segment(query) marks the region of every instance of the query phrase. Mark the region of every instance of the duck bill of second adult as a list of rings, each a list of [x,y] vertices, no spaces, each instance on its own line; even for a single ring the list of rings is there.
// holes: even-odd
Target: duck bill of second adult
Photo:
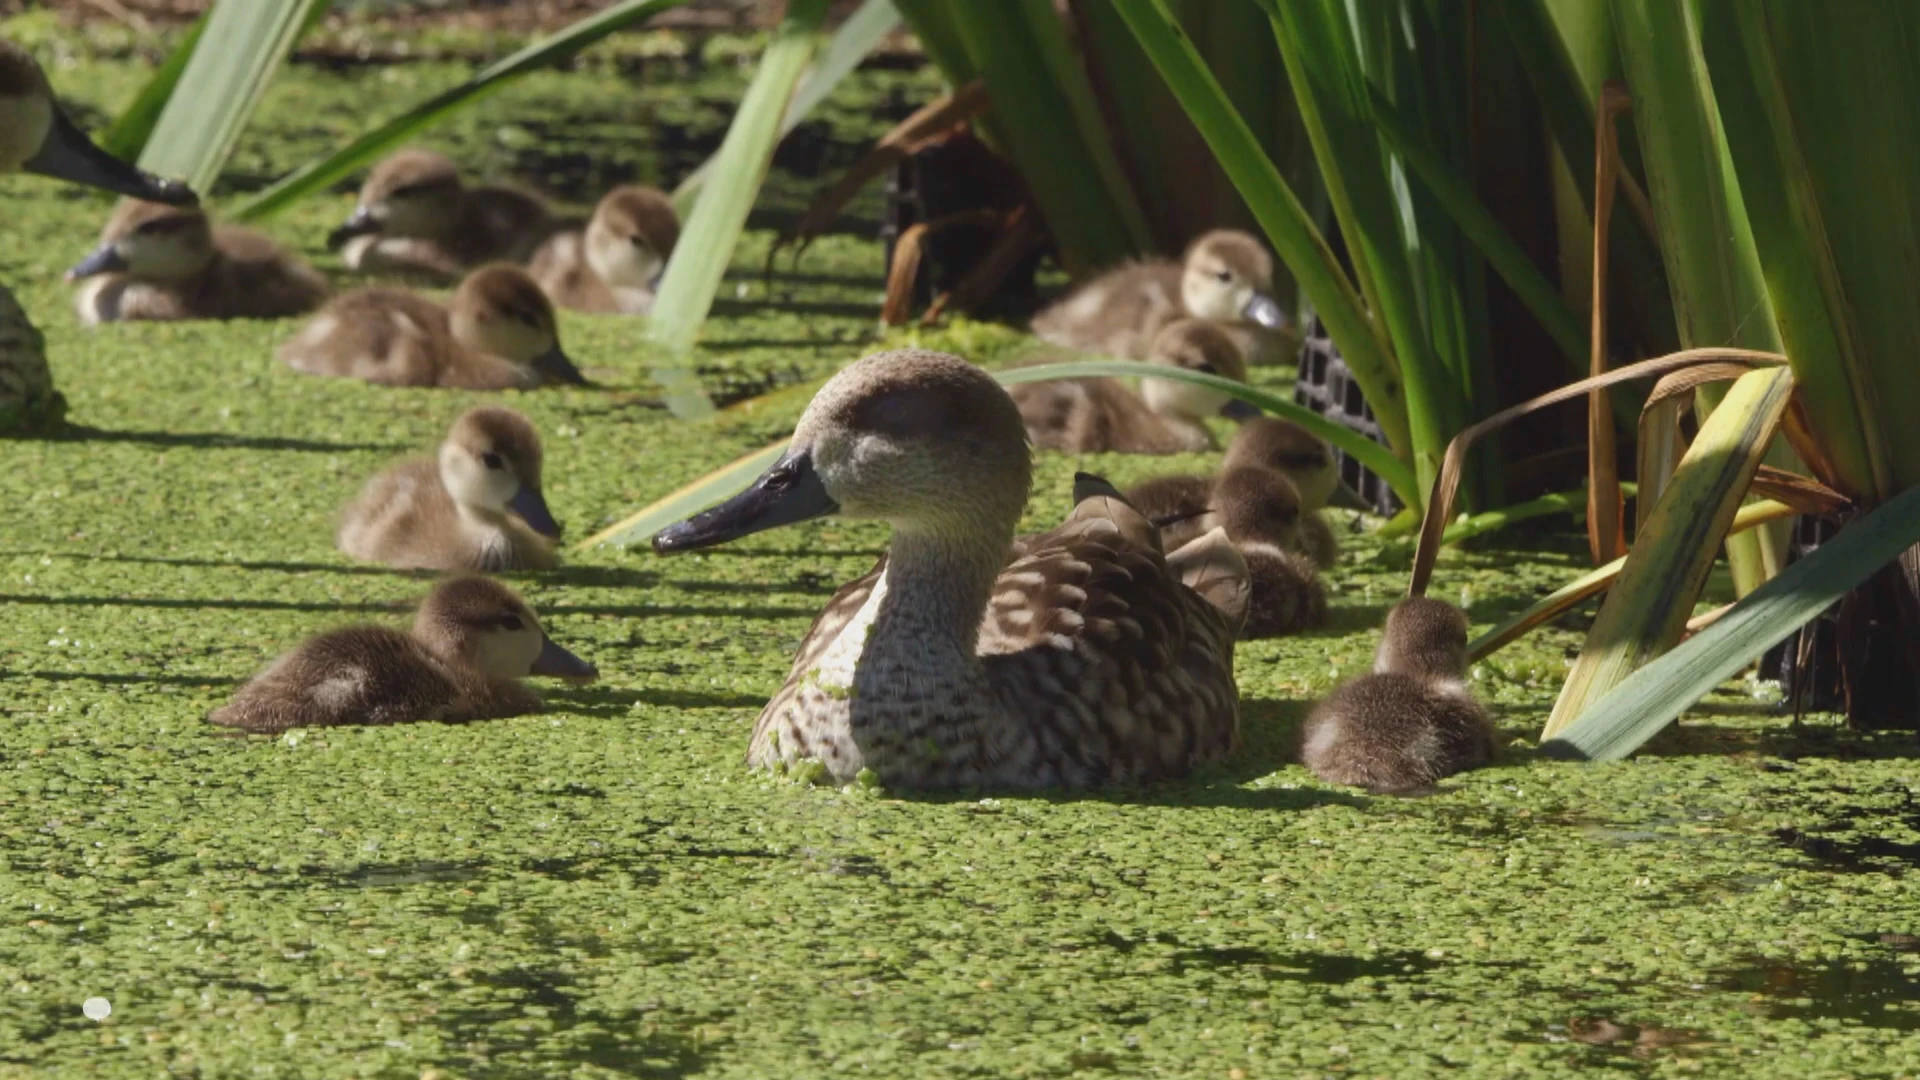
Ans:
[[[24,170],[53,178],[66,180],[143,200],[178,205],[190,205],[197,202],[197,195],[185,184],[153,176],[115,157],[94,143],[63,113],[55,109],[50,128],[39,150],[21,166]]]
[[[654,535],[651,546],[658,553],[671,553],[713,546],[762,531],[833,514],[839,510],[839,505],[829,494],[814,467],[809,449],[792,449],[740,494]]]
[[[1242,309],[1242,315],[1248,320],[1266,329],[1278,331],[1284,329],[1287,324],[1286,315],[1277,300],[1267,294],[1255,291]]]

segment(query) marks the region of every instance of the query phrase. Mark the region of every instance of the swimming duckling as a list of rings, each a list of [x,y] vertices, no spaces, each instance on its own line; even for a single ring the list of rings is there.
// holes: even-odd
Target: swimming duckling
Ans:
[[[534,196],[503,187],[464,187],[454,162],[440,154],[411,147],[397,152],[375,166],[362,187],[355,212],[328,236],[328,247],[339,250],[348,268],[361,272],[416,272],[451,278],[472,267],[495,260],[523,263],[554,226],[547,207]]]
[[[453,424],[435,459],[406,460],[373,478],[343,513],[335,541],[341,551],[358,559],[409,569],[501,571],[551,568],[559,563],[551,539],[562,535],[541,494],[542,447],[533,425],[520,412],[491,406],[470,409]]]
[[[1053,532],[1012,542],[1030,487],[1031,461],[1020,416],[1009,395],[986,373],[955,356],[907,349],[865,357],[828,381],[803,414],[787,453],[745,492],[653,537],[656,552],[682,552],[828,514],[890,522],[893,542],[880,565],[836,594],[803,640],[787,681],[759,717],[747,757],[754,767],[817,760],[841,783],[870,768],[889,786],[1062,788],[1176,777],[1227,754],[1238,740],[1237,694],[1232,677],[1233,625],[1222,611],[1178,579],[1162,556],[1153,528],[1107,484],[1083,477],[1075,510]]]
[[[275,733],[294,728],[348,725],[384,725],[425,721],[461,722],[523,715],[541,710],[541,697],[517,680],[531,674],[591,682],[597,670],[547,637],[533,611],[510,588],[482,577],[459,577],[438,584],[420,606],[409,633],[378,626],[350,627],[323,633],[283,655],[239,689],[231,702],[208,715],[212,723],[258,733]]]
[[[1010,390],[1034,446],[1077,453],[1106,452],[1165,454],[1213,449],[1216,444],[1203,419],[1219,413],[1232,398],[1216,389],[1165,379],[1144,379],[1138,395],[1117,379],[1093,378],[1015,384]],[[1247,368],[1236,347],[1219,327],[1196,319],[1179,319],[1157,333],[1148,355],[1149,362],[1245,381]]]
[[[193,204],[198,198],[185,184],[149,175],[103,151],[79,129],[60,107],[42,69],[27,50],[14,43],[0,39],[0,176],[23,170],[136,198],[171,204]]]
[[[653,187],[621,186],[603,196],[585,230],[559,233],[545,242],[533,256],[529,272],[559,307],[592,313],[646,314],[652,307],[655,285],[678,239],[679,223],[668,196]]]
[[[1130,262],[1088,282],[1035,316],[1031,328],[1041,338],[1066,347],[1124,357],[1143,358],[1159,329],[1184,315],[1233,327],[1254,326],[1276,331],[1285,327],[1285,316],[1271,295],[1273,259],[1264,246],[1251,235],[1235,230],[1215,230],[1191,243],[1181,263],[1161,259]],[[1238,347],[1244,357],[1248,351],[1244,344]]]
[[[525,389],[556,382],[586,385],[586,380],[560,346],[555,312],[546,296],[523,270],[502,264],[479,268],[462,281],[448,307],[406,290],[382,287],[359,289],[337,297],[278,351],[282,361],[296,370],[315,375],[357,378],[380,385],[445,387],[478,390]]]
[[[325,301],[331,290],[322,276],[257,232],[233,226],[212,226],[203,210],[124,198],[110,216],[97,249],[67,273],[68,280],[80,282],[75,295],[76,311],[85,326],[121,320],[276,318],[310,312]]]
[[[1445,777],[1487,764],[1493,757],[1493,732],[1488,718],[1466,686],[1468,621],[1460,610],[1442,601],[1417,597],[1404,600],[1389,613],[1373,672],[1339,686],[1313,709],[1302,731],[1302,760],[1320,779],[1381,792],[1402,792],[1426,787]]]

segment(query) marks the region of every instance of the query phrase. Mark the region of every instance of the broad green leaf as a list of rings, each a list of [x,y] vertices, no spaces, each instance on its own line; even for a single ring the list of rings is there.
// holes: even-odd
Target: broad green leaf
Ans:
[[[780,138],[790,134],[873,50],[902,20],[892,0],[865,0],[861,7],[838,28],[802,80],[787,108],[780,127]],[[715,157],[710,157],[682,180],[671,195],[677,211],[685,217],[714,165]]]
[[[1735,382],[1717,409],[1707,418],[1641,531],[1618,582],[1608,595],[1565,682],[1543,735],[1558,734],[1600,698],[1678,642],[1718,550],[1785,411],[1794,385],[1789,371],[1776,367],[1750,372]]]
[[[707,317],[766,174],[779,136],[781,121],[800,78],[818,45],[828,0],[794,0],[770,41],[716,156],[714,177],[703,189],[663,273],[647,335],[659,354],[651,372],[675,417],[696,418],[712,412],[712,405],[685,362]]]
[[[736,494],[777,459],[787,446],[786,439],[738,459],[693,481],[609,527],[579,542],[575,548],[582,551],[607,544],[623,547],[645,540],[665,527]]]
[[[1920,542],[1920,489],[1910,489],[1849,526],[1751,593],[1710,626],[1639,670],[1637,675],[1599,699],[1574,722],[1540,747],[1546,754],[1611,762],[1626,757],[1707,693],[1881,569],[1902,552]]]
[[[221,47],[193,50],[149,135],[137,164],[147,172],[184,179],[197,193],[210,191],[266,87],[321,0],[219,0],[206,15],[201,36]]]
[[[1412,445],[1406,404],[1397,364],[1385,334],[1362,303],[1359,294],[1303,206],[1160,0],[1115,0],[1117,8],[1246,201],[1280,257],[1312,300],[1394,448],[1410,455]],[[1422,505],[1418,489],[1406,502],[1411,506]]]
[[[1271,391],[1199,372],[1126,360],[1089,360],[1002,369],[991,373],[1003,385],[1068,378],[1115,377],[1153,377],[1193,383],[1217,389],[1304,427],[1351,455],[1382,477],[1398,493],[1411,493],[1415,482],[1411,470],[1385,447]],[[624,546],[640,540],[681,518],[733,495],[776,458],[785,441],[732,462],[580,543],[581,549],[608,543]],[[818,385],[791,389],[816,390]]]
[[[181,77],[207,25],[208,17],[204,14],[198,18],[130,105],[117,117],[112,125],[99,139],[99,145],[114,156],[126,160],[137,160],[142,153],[159,118]]]
[[[300,167],[241,204],[231,215],[238,220],[258,220],[272,215],[296,201],[335,184],[360,167],[404,143],[454,111],[470,105],[523,75],[563,60],[619,30],[686,2],[688,0],[623,0],[486,67],[465,82],[409,108],[400,115],[360,135],[334,153]],[[238,0],[265,4],[268,0]]]

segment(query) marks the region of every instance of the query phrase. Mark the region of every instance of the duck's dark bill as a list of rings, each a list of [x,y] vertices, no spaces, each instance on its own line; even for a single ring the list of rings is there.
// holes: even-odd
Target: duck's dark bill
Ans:
[[[327,239],[327,245],[330,250],[337,250],[356,237],[379,232],[380,225],[366,208],[359,208],[340,226],[330,232]]]
[[[813,468],[810,452],[790,452],[760,476],[748,489],[733,498],[658,533],[652,538],[652,547],[658,553],[670,553],[712,546],[758,532],[832,514],[839,509]]]
[[[1245,420],[1257,418],[1263,415],[1262,410],[1257,406],[1237,398],[1229,400],[1220,410],[1220,414],[1224,417],[1236,420]]]
[[[558,345],[533,360],[533,367],[545,381],[570,383],[576,385],[588,385],[587,379]]]
[[[536,489],[523,485],[507,504],[509,509],[524,520],[529,527],[548,537],[557,538],[562,535],[562,527],[552,516],[542,494]]]
[[[1243,315],[1249,320],[1270,330],[1280,330],[1285,328],[1287,321],[1285,313],[1277,301],[1268,295],[1256,291],[1243,310]]]
[[[22,166],[26,171],[106,190],[144,200],[179,205],[191,205],[197,202],[196,194],[183,183],[154,177],[111,155],[96,145],[62,113],[55,109],[51,130],[39,151]]]
[[[557,644],[550,638],[544,638],[541,651],[531,667],[531,674],[561,678],[573,681],[590,681],[597,678],[597,668]]]
[[[128,265],[112,244],[103,244],[67,272],[66,277],[68,281],[75,281],[100,274],[125,270]]]

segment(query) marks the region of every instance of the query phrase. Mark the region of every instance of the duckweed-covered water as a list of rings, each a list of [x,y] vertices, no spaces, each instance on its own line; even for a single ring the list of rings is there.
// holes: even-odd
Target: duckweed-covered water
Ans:
[[[1287,757],[1288,738],[1312,698],[1367,660],[1379,618],[1403,585],[1405,546],[1351,538],[1328,632],[1241,650],[1246,746],[1234,761],[1185,783],[1083,796],[922,798],[798,785],[745,772],[740,763],[751,722],[820,603],[880,550],[880,530],[824,522],[673,560],[611,549],[576,554],[561,572],[514,578],[557,636],[602,669],[594,687],[548,687],[550,714],[488,724],[222,737],[201,716],[280,649],[319,629],[355,620],[398,621],[424,579],[346,562],[329,544],[334,510],[383,462],[430,447],[472,394],[384,389],[296,376],[270,357],[289,324],[76,327],[56,275],[91,243],[104,203],[36,181],[0,182],[0,273],[39,320],[78,427],[64,440],[0,443],[0,643],[0,1076],[574,1077],[1562,1076],[1572,1074],[1900,1077],[1920,1069],[1920,809],[1910,745],[1780,718],[1767,688],[1733,684],[1635,762],[1592,768],[1535,760],[1530,748],[1581,628],[1576,618],[1479,667],[1475,685],[1500,720],[1504,761],[1420,799],[1373,798],[1320,785]],[[509,395],[546,433],[549,502],[576,537],[783,433],[804,394],[686,424],[659,409],[632,323],[569,317],[569,349],[608,388]],[[754,231],[698,363],[710,389],[729,398],[824,374],[873,345],[879,255],[867,238],[834,235],[770,287],[757,275],[770,234]],[[543,160],[582,155],[606,178],[670,179],[686,159],[622,154],[630,119],[690,106],[679,88],[610,68],[532,79],[444,131],[443,144],[479,168],[518,166],[525,132]],[[239,153],[240,169],[271,175],[389,106],[458,77],[457,67],[291,71]],[[1435,588],[1488,625],[1579,568],[1581,545],[1567,537],[1519,537],[1444,561]],[[138,86],[134,65],[79,57],[55,78],[101,116]],[[298,207],[271,231],[334,273],[319,240],[351,200],[342,193]],[[1049,523],[1065,510],[1073,460],[1042,456],[1030,522]],[[925,89],[925,74],[877,72],[850,91],[834,115],[873,117],[875,93]],[[965,326],[927,339],[989,361],[1019,340],[993,327]],[[1121,482],[1207,460],[1091,459]],[[723,102],[745,75],[707,68],[698,98]],[[781,169],[768,207],[792,207],[808,184]]]

